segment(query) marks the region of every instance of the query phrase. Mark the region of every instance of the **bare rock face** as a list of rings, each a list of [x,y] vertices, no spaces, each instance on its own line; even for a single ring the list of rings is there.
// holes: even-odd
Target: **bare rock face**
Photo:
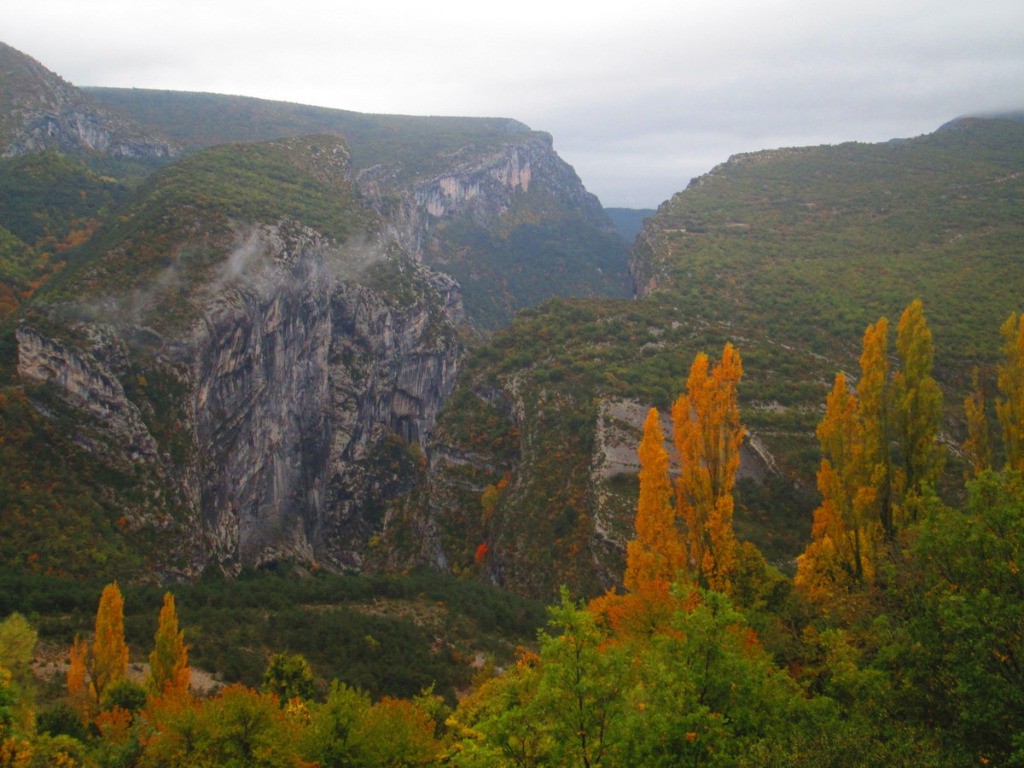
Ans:
[[[158,457],[158,445],[146,427],[138,409],[127,397],[120,381],[107,364],[91,352],[57,342],[41,335],[31,328],[23,326],[16,330],[19,354],[18,373],[23,379],[51,383],[58,387],[67,401],[83,411],[100,426],[105,436],[119,448],[115,453],[107,449],[108,457],[115,461],[138,462],[155,462]],[[110,341],[109,329],[97,328],[98,336],[104,341]],[[91,441],[89,447],[95,450],[103,450],[102,446]]]
[[[114,458],[166,466],[165,476],[192,511],[190,525],[203,534],[197,568],[213,561],[228,570],[285,558],[318,563],[337,569],[359,568],[369,538],[380,525],[374,511],[410,483],[409,470],[430,435],[437,412],[451,391],[458,368],[459,346],[453,328],[462,319],[458,285],[395,253],[416,293],[400,301],[350,276],[360,267],[315,232],[295,224],[256,227],[241,237],[239,248],[246,251],[246,270],[209,285],[200,315],[187,331],[174,338],[132,325],[105,326],[99,335],[93,322],[78,325],[75,343],[61,343],[24,324],[18,331],[20,376],[57,387],[63,399],[97,422],[127,451]],[[192,448],[186,461],[177,465],[146,427],[140,411],[123,384],[131,361],[116,366],[101,361],[106,346],[126,350],[180,383],[183,394],[177,404]]]
[[[49,149],[67,152],[91,152],[118,157],[138,159],[175,157],[179,152],[171,143],[143,129],[129,119],[115,115],[97,104],[79,90],[31,58],[0,42],[0,156],[16,156]]]

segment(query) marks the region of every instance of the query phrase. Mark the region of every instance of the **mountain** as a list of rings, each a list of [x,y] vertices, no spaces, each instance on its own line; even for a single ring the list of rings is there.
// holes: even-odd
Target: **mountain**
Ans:
[[[207,149],[159,172],[139,189],[117,222],[100,232],[24,312],[16,328],[18,386],[7,395],[30,432],[25,443],[7,442],[6,481],[32,483],[49,472],[30,445],[57,422],[65,425],[56,437],[82,470],[92,467],[102,479],[95,489],[83,472],[68,472],[62,487],[48,489],[57,515],[69,492],[87,497],[95,509],[83,549],[97,548],[107,568],[133,569],[114,552],[122,546],[167,576],[195,574],[213,561],[228,569],[285,558],[319,562],[334,569],[357,568],[382,500],[414,477],[437,410],[446,398],[458,369],[461,304],[455,281],[418,263],[386,234],[384,223],[373,209],[359,202],[347,178],[347,151],[338,139],[323,137]],[[72,573],[99,566],[82,553],[57,562],[41,556],[41,565]],[[8,563],[21,561],[33,551],[18,531],[5,531]],[[12,491],[10,524],[30,513],[31,496]]]
[[[120,166],[129,140],[155,135],[115,105],[102,105],[10,48],[5,53],[26,75],[5,75],[1,111],[33,126],[32,103],[50,108],[54,145],[26,143],[0,162],[0,274],[4,313],[0,321],[0,416],[3,426],[4,557],[14,571],[186,579],[212,566],[228,571],[286,560],[313,562],[333,570],[359,570],[375,541],[388,500],[411,488],[422,474],[437,412],[453,388],[468,336],[501,322],[518,306],[564,291],[623,293],[628,285],[625,252],[598,203],[551,147],[551,138],[514,121],[376,116],[209,96],[125,93],[171,104],[170,115],[192,102],[196,111],[185,123],[196,128],[220,108],[232,116],[221,125],[248,125],[254,132],[195,141],[179,137],[151,165]],[[74,142],[87,116],[107,140]],[[474,324],[468,326],[462,291],[453,274],[467,281]],[[286,130],[265,115],[279,109],[296,128]],[[265,116],[239,121],[239,103]],[[355,135],[359,166],[342,131]]]
[[[406,248],[427,263],[452,276],[461,284],[468,320],[478,329],[492,330],[507,325],[515,311],[555,296],[628,296],[630,287],[625,249],[596,197],[587,192],[573,169],[553,151],[551,137],[510,119],[376,115],[233,96],[126,89],[92,88],[87,93],[110,108],[156,128],[187,148],[315,134],[343,135],[350,149],[354,185],[393,225]]]
[[[727,340],[740,349],[745,373],[740,386],[741,417],[748,430],[737,489],[736,530],[784,569],[806,544],[816,497],[815,474],[820,458],[814,431],[836,371],[856,375],[863,330],[884,314],[894,323],[912,299],[922,298],[937,350],[936,377],[943,389],[946,408],[943,441],[952,448],[947,478],[959,478],[956,449],[964,435],[962,405],[975,364],[990,378],[1000,344],[999,327],[1010,313],[1021,309],[1024,173],[1024,124],[1005,120],[963,119],[914,140],[764,151],[733,157],[662,205],[634,243],[631,267],[639,296],[635,302],[556,300],[524,313],[469,358],[449,403],[439,417],[428,480],[390,512],[385,525],[389,568],[443,558],[455,572],[471,572],[515,590],[549,598],[563,582],[583,594],[598,594],[619,580],[636,501],[636,452],[643,416],[650,405],[665,411],[684,387],[689,366],[698,351],[716,358]],[[402,549],[412,530],[428,546]]]
[[[68,153],[96,155],[135,160],[163,160],[179,154],[177,148],[167,140],[141,127],[137,123],[109,111],[33,59],[0,42],[0,155],[7,157],[54,149]]]

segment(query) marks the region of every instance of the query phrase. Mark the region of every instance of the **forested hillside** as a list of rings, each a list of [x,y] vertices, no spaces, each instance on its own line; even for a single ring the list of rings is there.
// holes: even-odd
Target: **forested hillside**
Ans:
[[[979,365],[982,385],[991,391],[1001,323],[1019,307],[1023,279],[1021,203],[1024,185],[1024,124],[1006,120],[961,120],[925,137],[898,142],[768,151],[735,157],[663,204],[633,245],[632,271],[641,296],[634,302],[553,302],[525,313],[471,357],[441,424],[429,480],[393,520],[422,531],[425,518],[439,531],[452,567],[471,567],[477,546],[488,544],[489,577],[513,588],[548,597],[564,582],[590,595],[617,583],[636,493],[635,466],[617,459],[626,443],[636,444],[646,406],[668,407],[694,355],[732,343],[743,351],[745,374],[738,394],[748,435],[737,493],[737,525],[773,562],[790,571],[810,532],[819,457],[814,431],[835,373],[843,370],[855,386],[860,337],[880,315],[895,320],[910,301],[922,298],[935,339],[936,378],[946,398],[939,439],[949,449],[949,471],[939,485],[948,500],[957,497],[965,423],[961,405],[972,386],[972,370]],[[492,515],[481,517],[479,495],[504,477],[505,483]],[[527,543],[534,531],[544,531],[545,552]]]

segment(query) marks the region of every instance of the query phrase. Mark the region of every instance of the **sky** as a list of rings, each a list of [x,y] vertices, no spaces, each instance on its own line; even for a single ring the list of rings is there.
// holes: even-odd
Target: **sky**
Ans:
[[[512,117],[553,135],[555,148],[606,207],[653,208],[735,153],[790,146],[879,141],[922,135],[961,115],[1024,109],[1024,3],[1019,0],[690,0],[577,1],[395,0],[5,0],[0,9],[0,38],[76,85],[151,88],[236,94],[367,112]]]

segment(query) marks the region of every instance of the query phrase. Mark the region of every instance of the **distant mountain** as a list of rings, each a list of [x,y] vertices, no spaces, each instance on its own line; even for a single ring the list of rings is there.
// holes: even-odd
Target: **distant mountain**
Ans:
[[[467,317],[477,328],[492,329],[508,324],[514,311],[555,296],[627,296],[630,290],[625,249],[596,197],[587,192],[575,172],[552,149],[551,137],[510,119],[374,115],[233,96],[126,89],[91,88],[89,94],[102,103],[160,131],[188,148],[323,133],[344,136],[349,147],[356,186],[397,227],[405,245],[427,262],[458,279],[463,289]]]
[[[621,238],[630,245],[642,229],[644,221],[655,213],[655,209],[609,208],[605,208],[605,212],[612,221]]]
[[[0,42],[0,155],[7,157],[51,149],[69,153],[105,156],[136,160],[163,160],[179,154],[177,148],[166,139],[122,116],[111,112],[35,60]]]

